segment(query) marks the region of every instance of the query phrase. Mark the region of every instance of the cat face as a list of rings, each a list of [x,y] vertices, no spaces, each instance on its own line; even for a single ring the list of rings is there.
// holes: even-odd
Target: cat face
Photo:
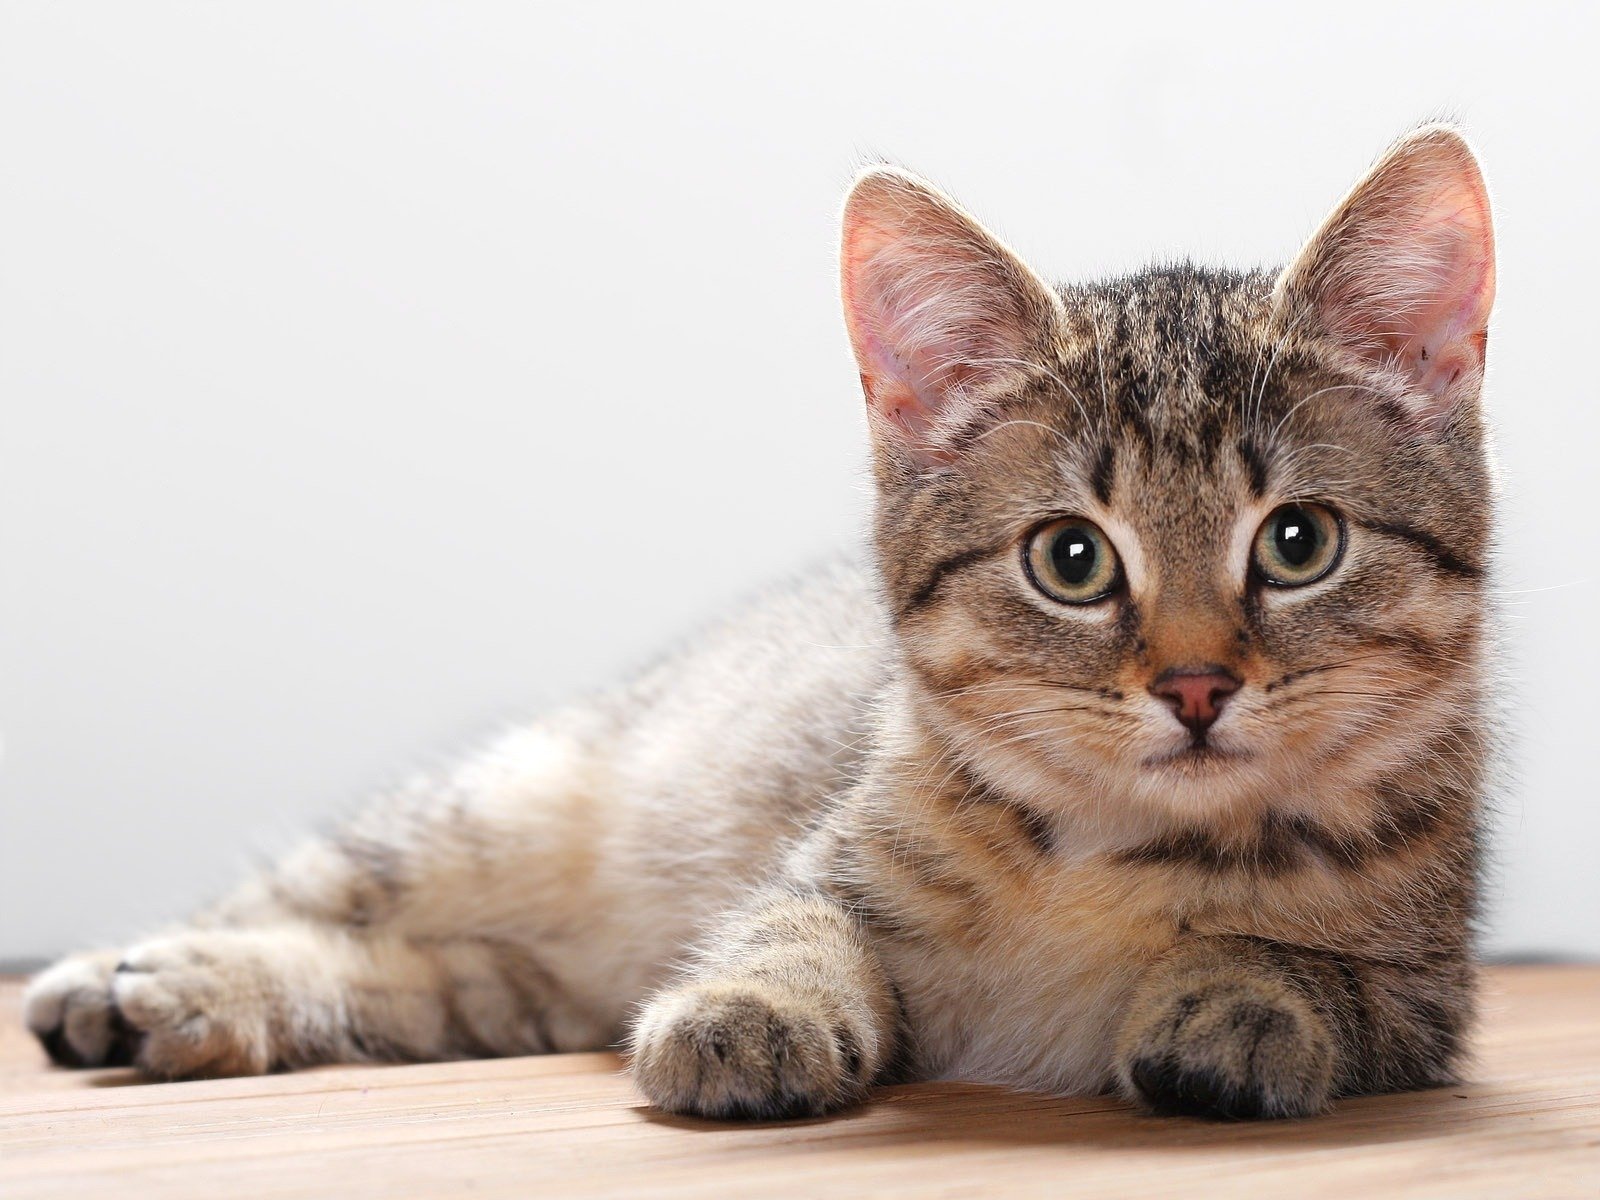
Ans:
[[[1288,270],[1276,276],[1169,267],[1102,284],[1053,290],[947,198],[900,171],[867,172],[845,208],[844,301],[871,417],[879,494],[877,544],[887,594],[918,702],[932,725],[989,774],[1042,804],[1087,804],[1117,797],[1146,812],[1206,817],[1369,780],[1476,713],[1490,486],[1478,401],[1493,273],[1487,197],[1471,153],[1455,131],[1432,126],[1400,142],[1342,204]]]

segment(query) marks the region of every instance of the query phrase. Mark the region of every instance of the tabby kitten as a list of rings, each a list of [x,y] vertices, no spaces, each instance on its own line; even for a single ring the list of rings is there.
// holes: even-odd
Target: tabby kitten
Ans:
[[[835,565],[780,593],[616,694],[512,734],[449,776],[420,782],[296,853],[188,926],[125,949],[67,958],[31,982],[25,1018],[58,1063],[130,1064],[162,1079],[248,1073],[334,1061],[422,1060],[588,1049],[627,1040],[640,1089],[661,1109],[717,1117],[788,1118],[857,1103],[877,1081],[959,1077],[1056,1092],[1116,1091],[1154,1111],[1232,1117],[1305,1117],[1340,1096],[1445,1083],[1457,1068],[1474,1000],[1471,936],[1486,750],[1484,580],[1492,488],[1479,395],[1494,277],[1489,202],[1472,152],[1454,129],[1430,125],[1396,143],[1280,275],[1166,266],[1106,282],[1052,289],[945,194],[899,169],[868,169],[849,192],[842,223],[843,302],[868,406],[876,475],[875,571]]]

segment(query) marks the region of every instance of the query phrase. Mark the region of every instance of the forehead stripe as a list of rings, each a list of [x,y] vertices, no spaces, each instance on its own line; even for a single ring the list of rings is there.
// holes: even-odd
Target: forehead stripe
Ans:
[[[1268,482],[1268,471],[1266,462],[1255,443],[1248,438],[1241,438],[1238,444],[1238,450],[1249,472],[1249,481],[1252,494],[1258,499],[1266,493]]]
[[[1115,464],[1114,450],[1109,442],[1101,446],[1092,469],[1090,481],[1093,492],[1098,501],[1103,505],[1109,506],[1114,478]]]

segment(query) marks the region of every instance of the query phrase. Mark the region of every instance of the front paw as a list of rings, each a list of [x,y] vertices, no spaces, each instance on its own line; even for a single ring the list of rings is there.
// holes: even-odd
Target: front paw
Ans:
[[[655,998],[644,1011],[633,1037],[633,1070],[640,1089],[653,1104],[666,1111],[722,1119],[780,1119],[819,1115],[857,1101],[865,1091],[863,1046],[869,1034],[851,1018],[827,1012],[822,1005],[752,986],[707,984],[670,991]]]
[[[1303,998],[1283,984],[1240,972],[1219,970],[1202,978],[1188,977],[1167,996],[1148,997],[1137,1006],[1118,1044],[1118,1079],[1123,1094],[1159,1114],[1200,1116],[1216,1119],[1287,1118],[1311,1116],[1326,1108],[1331,1098],[1333,1058],[1331,1037],[1326,1025]]]

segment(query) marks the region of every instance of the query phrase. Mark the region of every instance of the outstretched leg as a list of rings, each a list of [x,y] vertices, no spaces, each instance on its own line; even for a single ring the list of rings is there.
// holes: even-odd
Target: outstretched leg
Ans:
[[[451,779],[427,784],[362,813],[332,836],[312,840],[186,928],[118,950],[68,958],[32,980],[24,999],[25,1020],[58,1063],[75,1066],[132,1064],[161,1077],[236,1074],[333,1061],[403,1061],[595,1048],[620,1038],[627,1006],[651,983],[651,972],[687,935],[692,912],[678,917],[650,906],[601,903],[591,881],[597,823],[607,820],[617,792],[594,786],[592,759],[575,740],[537,730]]]
[[[893,986],[855,919],[840,905],[812,892],[772,891],[718,929],[703,945],[699,962],[687,980],[654,996],[642,1012],[632,1036],[633,1068],[640,1088],[653,1103],[668,1111],[712,1117],[778,1118],[819,1114],[857,1102],[898,1056],[908,1053],[903,1015]]]
[[[193,929],[137,944],[112,965],[105,955],[66,962],[40,978],[30,990],[25,1019],[58,1060],[73,1065],[130,1063],[161,1079],[248,1074],[329,1062],[419,1061],[546,1052],[568,1042],[593,1045],[605,1039],[528,952],[509,943],[473,938],[427,941],[300,923],[236,929]]]

